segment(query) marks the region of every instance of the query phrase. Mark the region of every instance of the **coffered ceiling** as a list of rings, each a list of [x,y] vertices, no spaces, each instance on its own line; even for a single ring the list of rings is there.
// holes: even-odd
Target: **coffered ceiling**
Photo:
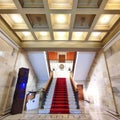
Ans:
[[[4,31],[7,35],[9,35],[12,39],[13,40],[23,48],[28,49],[66,49],[68,48],[73,49],[96,50],[98,50],[108,42],[116,33],[120,31],[120,0],[0,0],[0,30]]]

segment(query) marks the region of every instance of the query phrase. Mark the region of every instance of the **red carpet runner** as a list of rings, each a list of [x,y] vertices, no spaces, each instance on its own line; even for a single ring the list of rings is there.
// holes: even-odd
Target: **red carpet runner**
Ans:
[[[52,114],[69,114],[69,110],[68,97],[67,91],[66,80],[65,78],[57,78],[55,89],[53,98],[51,107],[50,112]]]

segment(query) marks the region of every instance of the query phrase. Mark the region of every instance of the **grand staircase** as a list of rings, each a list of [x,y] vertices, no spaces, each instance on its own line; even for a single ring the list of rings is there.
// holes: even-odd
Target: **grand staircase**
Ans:
[[[66,79],[64,78],[57,78],[56,84],[53,97],[52,103],[50,111],[51,114],[55,114],[59,113],[66,114],[64,113],[68,114],[69,112],[69,111],[68,96],[66,83]]]
[[[43,109],[41,109],[40,108],[39,113],[44,114],[78,114],[80,113],[80,109],[77,109],[77,107],[76,103],[75,98],[72,87],[70,80],[71,79],[61,78],[54,78],[52,81],[51,85],[47,94],[47,95]]]

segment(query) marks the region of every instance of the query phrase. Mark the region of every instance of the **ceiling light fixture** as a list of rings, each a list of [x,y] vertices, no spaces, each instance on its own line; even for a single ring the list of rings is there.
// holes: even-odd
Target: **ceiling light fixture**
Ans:
[[[68,40],[69,33],[68,32],[64,32],[60,31],[62,32],[54,32],[54,36],[55,40]]]
[[[15,23],[23,23],[24,22],[22,17],[20,16],[22,15],[16,14],[12,14],[10,15],[12,19]]]
[[[56,18],[55,19],[57,23],[61,23],[62,24],[66,22],[66,18],[65,15],[59,14],[61,15],[56,15]]]
[[[26,35],[26,37],[30,35],[30,32],[22,32],[25,37]]]
[[[71,9],[73,4],[73,0],[48,0],[50,10],[51,9]]]
[[[106,24],[110,21],[111,17],[111,15],[103,15],[100,20],[100,21],[102,24]]]
[[[75,36],[78,37],[82,36],[83,32],[75,32]]]
[[[40,32],[40,35],[43,36],[47,36],[48,33],[46,32]]]
[[[59,32],[58,31],[57,36],[61,37],[65,36],[66,33],[64,32]]]
[[[100,32],[93,32],[92,35],[96,37],[100,35]]]
[[[4,55],[2,50],[1,52],[0,50],[0,56],[2,57]]]

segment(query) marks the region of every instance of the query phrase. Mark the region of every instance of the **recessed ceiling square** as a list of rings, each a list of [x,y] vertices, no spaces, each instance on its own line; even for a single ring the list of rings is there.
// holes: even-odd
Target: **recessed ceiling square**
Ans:
[[[46,15],[44,14],[27,14],[27,16],[33,28],[48,28],[47,20],[46,19]]]
[[[25,8],[43,8],[44,7],[43,2],[43,0],[19,0],[21,4],[22,7]]]
[[[25,31],[21,32],[16,32],[16,33],[19,37],[21,40],[34,40],[33,36],[32,36],[31,32]]]
[[[102,1],[103,0],[78,0],[78,6],[76,7],[81,8],[98,8],[100,5]]]
[[[9,25],[12,29],[28,29],[28,28],[24,20],[20,14],[1,14],[1,15],[3,18]]]
[[[48,0],[49,8],[52,9],[72,9],[73,4],[73,0]]]
[[[58,32],[54,32],[54,39],[57,40],[68,40],[69,34],[69,32],[60,31]]]
[[[74,28],[83,29],[89,29],[94,19],[95,15],[93,14],[89,15],[77,14],[76,15],[74,24]]]
[[[51,40],[50,35],[51,34],[47,31],[42,31],[38,32],[35,32],[35,34],[38,40]]]
[[[106,32],[92,32],[88,40],[91,41],[101,41],[104,37],[106,34]]]
[[[72,40],[77,40],[84,41],[86,38],[88,32],[73,32],[72,35]]]
[[[120,0],[108,0],[107,5],[106,3],[105,9],[112,10],[120,10]]]
[[[69,29],[70,28],[70,24],[71,16],[70,14],[51,14],[51,18],[52,26],[53,29]]]
[[[102,14],[99,19],[98,18],[97,24],[96,24],[94,29],[101,30],[108,30],[115,24],[118,19],[119,19],[120,15],[116,14]]]
[[[0,9],[17,9],[13,1],[14,0],[0,0]]]

